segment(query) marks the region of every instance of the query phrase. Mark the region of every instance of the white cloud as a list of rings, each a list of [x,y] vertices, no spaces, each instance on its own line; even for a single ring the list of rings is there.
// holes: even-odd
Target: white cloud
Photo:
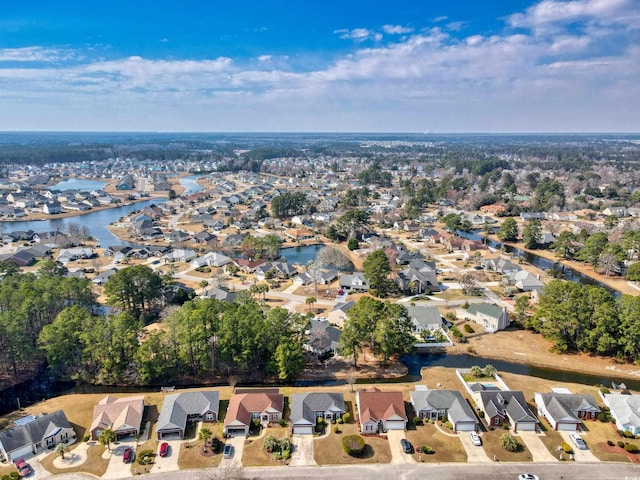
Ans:
[[[68,50],[54,49],[37,46],[31,46],[29,47],[0,49],[0,62],[4,61],[5,62],[54,62],[60,60],[66,60],[72,57],[72,52]]]
[[[406,27],[399,25],[383,25],[382,30],[387,34],[394,35],[398,35],[410,33],[414,31],[414,29],[410,27]]]
[[[364,28],[357,28],[350,30],[346,29],[342,29],[334,30],[333,34],[339,34],[340,39],[349,39],[353,40],[357,42],[361,42],[366,40],[371,39],[378,41],[382,40],[382,36],[380,33]]]

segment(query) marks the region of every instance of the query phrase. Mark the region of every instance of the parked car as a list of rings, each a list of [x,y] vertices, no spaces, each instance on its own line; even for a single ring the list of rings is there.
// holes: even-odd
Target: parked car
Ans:
[[[403,438],[400,442],[404,453],[412,453],[413,451],[413,447],[409,441],[407,439]]]
[[[587,446],[580,434],[576,433],[571,433],[569,436],[578,449],[587,449]]]
[[[233,446],[229,444],[226,444],[223,451],[223,457],[226,458],[231,458],[233,454]]]
[[[127,448],[124,450],[123,457],[123,462],[126,463],[131,463],[133,459],[133,452],[132,448]]]
[[[519,475],[519,480],[539,480],[539,478],[537,475],[533,474],[524,473]]]
[[[160,457],[165,457],[168,455],[169,449],[169,445],[167,442],[163,442],[160,447],[159,454]]]
[[[473,445],[477,446],[481,446],[482,445],[482,441],[479,435],[475,432],[470,432],[470,437],[473,444]]]
[[[14,463],[17,469],[20,476],[20,477],[24,477],[30,475],[32,472],[30,465],[26,463],[27,462],[23,459],[19,459],[14,462]]]

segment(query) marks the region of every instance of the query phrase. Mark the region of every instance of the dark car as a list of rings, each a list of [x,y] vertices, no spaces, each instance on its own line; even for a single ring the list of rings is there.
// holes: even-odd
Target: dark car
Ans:
[[[229,444],[224,445],[223,456],[225,458],[231,458],[233,454],[233,446]]]
[[[413,448],[411,444],[408,440],[403,438],[402,440],[401,438],[401,445],[404,453],[411,453],[413,452]]]
[[[167,442],[163,442],[160,447],[159,454],[160,457],[165,457],[168,455],[169,449],[169,445]]]
[[[124,450],[123,457],[123,462],[125,463],[129,463],[132,461],[133,457],[133,452],[132,448],[127,448]]]

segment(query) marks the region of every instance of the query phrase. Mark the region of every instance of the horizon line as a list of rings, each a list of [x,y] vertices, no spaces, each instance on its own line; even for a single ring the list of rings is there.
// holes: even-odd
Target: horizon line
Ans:
[[[217,130],[144,130],[0,130],[0,134],[45,133],[61,133],[80,134],[84,133],[101,134],[129,134],[133,133],[140,134],[343,134],[388,135],[422,135],[426,136],[435,135],[587,135],[598,134],[609,135],[613,134],[620,135],[639,135],[640,131],[445,131],[441,132],[423,131],[315,131],[255,130],[231,130],[227,131]]]

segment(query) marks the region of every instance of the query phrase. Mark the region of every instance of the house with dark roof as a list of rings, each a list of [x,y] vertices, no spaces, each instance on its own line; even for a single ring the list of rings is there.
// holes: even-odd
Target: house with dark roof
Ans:
[[[248,435],[252,420],[258,420],[261,424],[266,425],[278,422],[282,417],[284,409],[284,396],[271,389],[261,391],[241,393],[235,393],[230,400],[226,415],[224,422],[223,433],[230,435]]]
[[[331,352],[337,353],[342,332],[341,330],[333,326],[327,321],[315,320],[311,320],[309,330],[307,330],[307,340],[304,346],[305,349],[317,355],[322,355]]]
[[[411,321],[415,332],[420,333],[424,331],[432,331],[440,329],[444,325],[445,321],[440,312],[439,307],[422,305],[416,306],[409,305],[404,308],[406,308],[408,317]]]
[[[158,420],[156,429],[158,441],[171,437],[175,437],[182,438],[188,421],[193,421],[214,422],[218,420],[219,404],[219,391],[199,391],[197,392],[185,392],[166,396]]]
[[[352,290],[354,291],[365,292],[369,290],[369,283],[365,278],[363,272],[357,272],[353,274],[341,274],[339,277],[339,284],[340,288],[351,291]]]
[[[365,390],[361,390],[356,393],[359,423],[361,433],[366,434],[372,434],[385,432],[388,430],[405,430],[407,422],[407,417],[402,392],[396,391],[382,391],[374,387]]]
[[[477,393],[478,405],[485,414],[485,420],[487,424],[496,427],[503,426],[507,421],[512,427],[514,432],[521,431],[537,431],[539,422],[535,414],[530,411],[522,391],[500,390],[484,390]]]
[[[409,292],[413,294],[418,294],[426,292],[431,292],[440,290],[435,269],[422,260],[412,260],[408,266],[396,274],[396,283],[402,291]]]
[[[539,416],[546,418],[549,423],[554,430],[571,431],[579,431],[583,420],[588,419],[596,419],[601,411],[593,395],[551,392],[553,393],[535,393],[534,397]]]
[[[451,424],[454,431],[475,431],[479,423],[472,408],[471,408],[461,392],[454,390],[432,390],[424,388],[418,388],[423,386],[418,385],[415,390],[410,392],[411,403],[417,416],[422,419],[427,419],[436,420],[445,417]]]
[[[503,329],[509,326],[510,322],[506,308],[494,304],[490,304],[485,302],[470,304],[467,310],[468,319],[470,319],[482,326],[484,331],[492,333]]]
[[[15,426],[0,433],[0,455],[10,463],[25,456],[38,453],[46,449],[53,449],[57,444],[74,439],[76,435],[71,425],[61,409],[50,414],[32,415],[15,421]]]
[[[322,419],[329,423],[342,417],[345,412],[345,404],[343,394],[339,393],[327,393],[315,392],[317,393],[293,394],[291,398],[291,413],[290,420],[293,434],[305,434],[309,435],[313,434],[318,418]]]

